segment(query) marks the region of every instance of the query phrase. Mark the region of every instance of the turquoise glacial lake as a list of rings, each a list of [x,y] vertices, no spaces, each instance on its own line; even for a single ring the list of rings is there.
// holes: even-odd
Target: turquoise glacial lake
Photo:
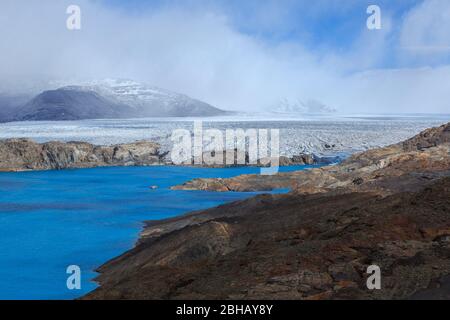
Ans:
[[[104,263],[132,248],[138,238],[143,225],[143,221],[163,219],[179,215],[195,210],[207,208],[253,196],[257,193],[223,193],[196,191],[172,191],[170,187],[195,178],[220,177],[225,178],[239,175],[259,172],[259,168],[232,168],[218,169],[159,166],[157,167],[121,167],[12,173],[0,173],[0,299],[73,299],[81,296],[96,288],[97,284],[92,280],[96,277],[95,269]],[[65,271],[69,265],[78,265],[81,269],[81,290],[68,290],[66,282],[69,275]],[[301,170],[312,166],[281,168],[281,171]],[[154,185],[159,187],[155,190],[149,189]]]

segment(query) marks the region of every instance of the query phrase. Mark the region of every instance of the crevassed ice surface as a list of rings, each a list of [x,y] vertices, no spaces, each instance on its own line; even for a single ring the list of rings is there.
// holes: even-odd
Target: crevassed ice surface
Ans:
[[[360,116],[328,118],[322,117],[307,119],[289,119],[288,115],[275,120],[268,120],[263,117],[257,119],[241,117],[237,118],[232,117],[210,118],[203,119],[203,129],[214,128],[224,131],[228,129],[280,129],[280,154],[289,156],[301,153],[330,154],[342,152],[346,153],[384,146],[407,139],[427,128],[440,125],[450,120],[450,116],[386,116],[370,117]],[[96,144],[114,144],[132,142],[145,139],[160,143],[163,151],[170,151],[172,144],[170,137],[175,129],[182,129],[193,130],[193,121],[198,119],[173,118],[169,119],[159,119],[100,120],[69,121],[61,122],[20,122],[0,124],[0,138],[24,137],[33,139],[39,142],[54,140],[67,141],[84,141]]]

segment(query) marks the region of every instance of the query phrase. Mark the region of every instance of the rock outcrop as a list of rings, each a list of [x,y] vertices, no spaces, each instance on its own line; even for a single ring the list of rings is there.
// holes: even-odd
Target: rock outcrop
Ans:
[[[404,142],[383,148],[371,150],[353,155],[338,166],[331,166],[291,173],[281,173],[273,176],[253,175],[248,175],[225,179],[197,179],[173,188],[179,190],[237,191],[266,191],[279,188],[290,188],[302,193],[314,193],[320,190],[324,192],[341,188],[351,191],[377,191],[383,194],[406,189],[412,190],[417,186],[446,174],[450,167],[450,123],[437,128],[428,129],[417,136]]]
[[[0,140],[0,171],[52,170],[53,169],[82,168],[106,166],[141,166],[161,164],[174,165],[168,157],[168,152],[160,153],[160,145],[146,141],[140,141],[133,143],[108,146],[98,146],[83,142],[64,142],[54,141],[40,144],[28,139],[12,139]],[[282,155],[279,159],[279,166],[307,165],[329,163],[337,161],[334,157],[328,158],[305,154],[289,158]],[[209,164],[205,161],[200,165],[196,165],[194,160],[189,164],[183,165],[218,168],[242,166],[252,166],[249,162],[248,153],[245,153],[245,164],[238,164],[236,156],[234,164]],[[255,166],[264,166],[259,161]],[[223,159],[226,159],[225,152]]]
[[[450,272],[450,147],[447,126],[429,130],[404,143],[355,155],[340,165],[323,169],[269,177],[245,176],[234,179],[209,180],[199,189],[216,190],[233,190],[250,189],[253,182],[257,188],[275,188],[281,185],[293,187],[292,193],[281,195],[265,195],[162,221],[148,222],[136,247],[99,268],[99,288],[87,295],[86,299],[364,299],[444,298]],[[368,265],[376,265],[381,268],[382,290],[368,290],[366,283]]]
[[[111,99],[104,97],[100,94],[92,90],[83,90],[76,88],[60,88],[62,89],[45,91],[35,97],[27,103],[16,110],[12,110],[13,116],[16,121],[39,121],[44,120],[59,121],[70,120],[93,119],[112,119],[123,118],[127,115],[133,115],[134,109],[127,105]]]
[[[13,171],[44,170],[74,168],[83,168],[107,166],[121,166],[152,165],[161,163],[163,155],[159,154],[159,145],[151,142],[143,141],[127,144],[108,146],[98,146],[83,142],[51,142],[40,144],[28,139],[9,139],[0,141],[0,171]]]
[[[259,159],[253,162],[250,159],[249,152],[235,149],[233,150],[224,150],[220,156],[220,157],[216,155],[216,151],[204,152],[201,157],[194,157],[189,161],[185,161],[182,165],[192,166],[209,167],[213,168],[234,167],[245,166],[266,167],[276,163],[280,166],[313,165],[316,164],[329,164],[338,162],[341,158],[337,157],[322,157],[311,154],[301,154],[290,157],[284,156],[279,156],[278,159],[268,157]]]

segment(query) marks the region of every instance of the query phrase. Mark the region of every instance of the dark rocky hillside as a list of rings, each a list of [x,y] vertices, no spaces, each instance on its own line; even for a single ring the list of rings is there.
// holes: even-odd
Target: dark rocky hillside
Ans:
[[[438,128],[430,129],[403,143],[355,155],[340,165],[296,173],[265,177],[247,175],[231,179],[213,179],[193,182],[185,185],[184,189],[222,190],[226,187],[231,190],[267,189],[291,185],[292,192],[285,195],[265,195],[163,221],[148,222],[136,247],[99,268],[100,275],[97,280],[101,286],[84,298],[89,299],[385,299],[448,298],[450,267],[450,144],[448,138],[449,124]],[[367,266],[377,264],[382,271],[382,289],[371,291],[366,288]]]
[[[133,82],[129,83],[114,82],[114,84],[104,85],[99,84],[87,86],[67,86],[54,90],[45,91],[34,97],[27,100],[19,99],[12,99],[12,97],[0,97],[0,121],[38,121],[42,120],[51,121],[97,119],[115,119],[157,117],[208,117],[228,114],[227,112],[214,107],[206,103],[184,95],[157,88],[147,87]]]
[[[160,164],[163,160],[163,156],[159,152],[159,145],[151,142],[142,141],[133,143],[109,146],[98,146],[83,142],[51,142],[40,144],[28,139],[9,139],[5,140],[0,140],[0,171],[13,171],[44,170],[74,168],[82,168],[106,166],[116,166],[149,165]]]
[[[137,111],[128,106],[105,98],[93,91],[89,91],[69,89],[59,89],[44,92],[34,98],[22,107],[16,110],[15,120],[19,121],[40,120],[72,120],[91,119],[114,118],[122,118],[128,115],[133,116]]]

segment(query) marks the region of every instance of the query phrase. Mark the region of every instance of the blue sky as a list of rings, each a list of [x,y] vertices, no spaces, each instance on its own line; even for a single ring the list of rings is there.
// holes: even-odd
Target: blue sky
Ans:
[[[420,0],[315,0],[216,0],[154,0],[150,1],[142,0],[103,0],[107,5],[124,11],[132,15],[138,15],[149,11],[175,7],[198,12],[213,12],[225,15],[233,27],[240,32],[259,39],[270,45],[287,42],[292,43],[297,43],[311,50],[343,52],[351,49],[355,42],[363,33],[367,38],[372,35],[365,30],[367,15],[366,10],[369,5],[376,4],[382,9],[382,17],[391,20],[391,35],[400,31],[403,16],[423,1]],[[386,48],[386,56],[378,62],[377,67],[396,66],[401,66],[391,54],[396,43],[392,43],[391,47]]]
[[[152,85],[187,94],[221,108],[235,110],[267,110],[286,100],[293,102],[315,100],[344,112],[434,112],[449,113],[450,107],[450,0],[164,0],[42,0],[38,1],[18,0],[1,0],[0,5],[0,55],[1,85],[16,82],[20,88],[25,81],[63,80],[75,82],[87,79],[112,78],[129,78]],[[66,6],[75,3],[80,6],[82,14],[82,28],[78,31],[68,31],[66,27]],[[382,29],[369,31],[366,26],[367,15],[366,10],[370,3],[381,7]]]

